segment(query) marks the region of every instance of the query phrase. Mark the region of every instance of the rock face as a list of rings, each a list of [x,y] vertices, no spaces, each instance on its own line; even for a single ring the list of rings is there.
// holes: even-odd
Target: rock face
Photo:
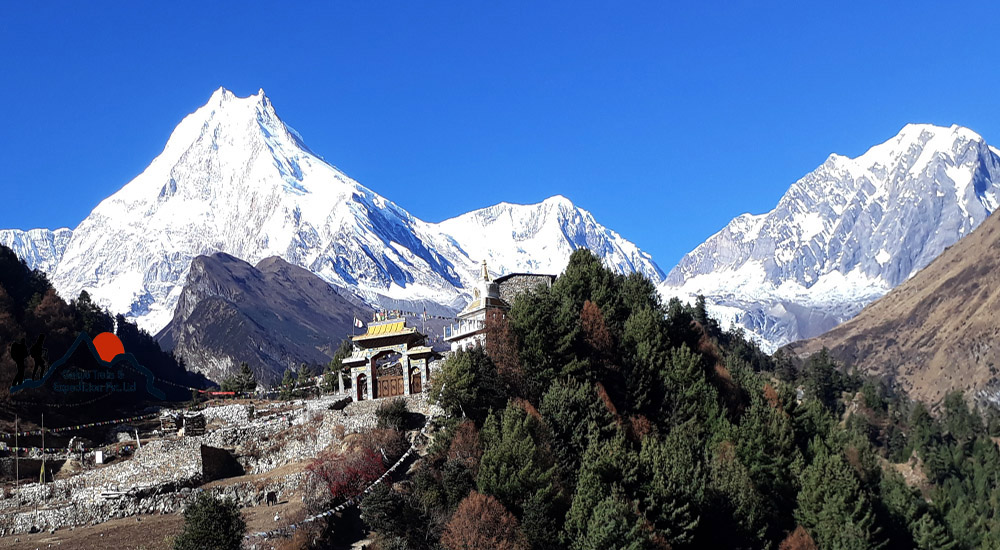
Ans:
[[[254,266],[227,254],[219,253],[209,256],[199,256],[193,260],[172,320],[157,337],[162,346],[182,358],[189,370],[195,370],[218,382],[238,369],[240,362],[245,361],[254,369],[259,382],[269,385],[279,382],[286,368],[295,368],[304,362],[310,364],[325,364],[330,360],[344,336],[351,334],[353,318],[370,319],[372,310],[344,298],[329,284],[310,272],[276,257],[266,258]]]
[[[20,247],[23,259],[47,272],[62,297],[73,298],[86,289],[98,304],[137,321],[140,326],[155,334],[171,321],[193,258],[223,252],[253,264],[274,256],[306,269],[339,288],[348,288],[369,304],[439,314],[450,313],[467,303],[483,258],[498,260],[489,267],[497,274],[524,270],[539,262],[538,268],[563,267],[572,249],[591,245],[615,270],[643,272],[659,282],[663,275],[649,257],[619,236],[599,225],[591,215],[560,196],[531,206],[501,205],[439,224],[424,222],[389,200],[364,187],[308,149],[299,135],[281,120],[264,92],[242,99],[221,87],[204,106],[185,118],[172,133],[162,153],[141,174],[103,201],[73,231],[63,249],[66,230],[48,244],[44,234]]]
[[[792,185],[773,211],[759,215],[743,214],[684,257],[668,276],[660,289],[665,296],[691,297],[705,294],[713,314],[725,322],[733,320],[770,350],[791,341],[816,336],[857,314],[862,307],[913,276],[950,246],[976,228],[996,209],[1000,195],[1000,157],[976,132],[957,126],[907,125],[897,136],[854,159],[832,154],[824,164]]]
[[[1000,218],[991,217],[970,235],[945,251],[927,267],[880,299],[871,304],[853,319],[819,337],[795,343],[786,348],[789,352],[804,357],[827,347],[834,358],[895,382],[912,397],[931,403],[938,403],[948,391],[956,390],[971,391],[982,401],[1000,404],[1000,287],[997,283],[997,275],[1000,271]]]

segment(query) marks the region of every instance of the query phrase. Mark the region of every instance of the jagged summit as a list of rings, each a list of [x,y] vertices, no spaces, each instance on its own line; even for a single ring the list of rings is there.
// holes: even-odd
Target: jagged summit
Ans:
[[[555,195],[539,203],[526,205],[503,203],[471,212],[437,224],[441,231],[452,236],[463,250],[473,258],[479,258],[500,269],[499,273],[524,272],[559,273],[565,266],[565,261],[575,248],[586,247],[603,258],[606,263],[620,272],[640,272],[656,283],[665,276],[649,255],[611,230],[600,226],[590,212],[576,206],[564,195]],[[511,244],[500,244],[497,240],[501,236]]]
[[[235,94],[233,92],[222,86],[214,91],[210,99],[209,104],[218,104],[222,102],[230,100],[235,98]]]
[[[0,244],[10,248],[33,269],[40,269],[49,274],[60,261],[72,235],[72,230],[68,228],[61,228],[56,230],[40,229],[23,230],[17,229],[0,230]]]
[[[170,321],[194,257],[222,252],[254,265],[272,255],[304,268],[372,305],[445,313],[465,305],[486,249],[493,252],[491,265],[501,273],[526,270],[534,263],[563,267],[571,250],[588,245],[617,270],[649,273],[659,282],[663,274],[647,255],[561,196],[529,206],[500,205],[468,214],[469,224],[427,223],[354,180],[313,153],[296,132],[282,121],[264,91],[242,98],[220,86],[204,105],[185,117],[172,132],[163,150],[140,175],[102,202],[73,231],[27,239],[21,249],[47,271],[60,294],[71,299],[86,289],[101,306],[136,319],[141,326],[155,333]],[[504,225],[487,225],[485,212],[506,209],[511,213]],[[454,234],[450,229],[470,229],[469,234]]]
[[[251,100],[259,102],[269,101],[269,100],[263,88],[259,88],[256,94],[253,94],[244,98],[238,97],[234,92],[223,86],[221,86],[212,93],[208,104],[218,104],[222,102],[235,101],[246,101]]]
[[[665,295],[691,296],[704,293],[725,321],[735,319],[770,348],[805,337],[815,336],[856,314],[863,306],[912,276],[952,244],[978,226],[997,207],[1000,196],[1000,158],[976,132],[959,126],[943,127],[925,124],[906,125],[897,135],[854,158],[832,155],[818,168],[790,186],[773,211],[759,215],[742,214],[686,256],[671,271],[662,288]]]

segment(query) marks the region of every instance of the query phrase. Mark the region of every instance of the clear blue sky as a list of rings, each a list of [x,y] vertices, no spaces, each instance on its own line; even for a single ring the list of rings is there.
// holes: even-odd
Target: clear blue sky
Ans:
[[[97,203],[132,179],[160,152],[174,126],[221,85],[243,96],[264,87],[282,118],[301,133],[312,149],[365,185],[426,220],[436,221],[501,201],[529,203],[562,193],[653,255],[664,270],[736,215],[769,211],[789,185],[835,152],[853,156],[894,135],[907,122],[966,125],[993,142],[1000,141],[997,11],[989,4],[954,6],[938,3],[863,3],[812,8],[793,3],[458,2],[303,2],[290,9],[277,2],[239,2],[223,8],[215,2],[71,2],[7,2],[0,15],[0,100],[4,106],[0,150],[1,228],[74,227]]]

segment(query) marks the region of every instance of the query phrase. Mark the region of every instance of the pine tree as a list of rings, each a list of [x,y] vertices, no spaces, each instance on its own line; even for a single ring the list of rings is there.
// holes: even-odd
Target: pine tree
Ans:
[[[774,353],[773,358],[775,365],[775,373],[779,380],[791,384],[797,377],[798,373],[788,353],[783,349],[779,349]]]
[[[405,507],[401,497],[392,490],[389,485],[384,483],[375,485],[370,492],[366,494],[360,504],[361,518],[371,530],[387,536],[401,536],[405,533],[406,525],[404,514]]]
[[[827,348],[823,349],[810,357],[804,370],[806,394],[810,397],[816,399],[830,411],[837,411],[837,399],[840,393],[839,378],[836,368],[829,356]]]
[[[495,496],[509,509],[519,514],[525,501],[539,490],[547,487],[552,479],[554,467],[542,444],[541,423],[517,404],[511,403],[502,412],[489,414],[480,435],[484,447],[477,478],[479,492]]]
[[[333,360],[325,367],[322,382],[322,391],[325,393],[333,393],[339,390],[338,371],[333,368]]]
[[[643,309],[632,313],[626,322],[622,339],[628,358],[624,363],[622,374],[625,380],[627,402],[632,410],[646,413],[651,412],[654,404],[662,400],[664,390],[657,376],[669,362],[670,352],[662,311],[648,309]]]
[[[658,374],[666,395],[660,404],[659,417],[668,424],[675,425],[687,422],[693,422],[710,430],[712,425],[724,412],[719,403],[718,391],[707,381],[702,364],[702,357],[689,349],[685,344],[670,351],[663,368]]]
[[[449,510],[453,510],[476,486],[476,480],[472,469],[465,461],[459,460],[447,460],[443,466],[441,476],[441,483]]]
[[[884,507],[887,517],[885,523],[885,534],[894,548],[914,548],[916,545],[912,538],[911,532],[919,516],[925,512],[926,504],[920,494],[906,485],[905,481],[899,473],[890,470],[881,475],[879,483],[879,499]]]
[[[551,484],[535,492],[523,505],[522,522],[522,529],[534,549],[539,550],[558,550],[565,547],[560,537],[566,512],[564,500],[561,493]]]
[[[247,362],[241,362],[240,370],[236,373],[224,380],[221,386],[223,391],[231,391],[239,393],[251,393],[256,390],[258,383],[256,377],[250,368]]]
[[[980,417],[970,410],[961,391],[956,390],[947,394],[944,400],[944,424],[950,435],[960,442],[969,441],[973,436],[984,431]]]
[[[466,408],[472,408],[476,395],[475,375],[472,370],[471,362],[466,356],[467,352],[459,351],[449,356],[442,367],[432,379],[430,395],[432,399],[439,403],[442,408],[453,416],[466,417]]]
[[[245,393],[250,393],[255,391],[258,385],[258,382],[256,376],[246,362],[242,362],[239,373],[241,386],[240,392],[241,391]]]
[[[296,374],[296,384],[299,386],[305,386],[312,385],[314,374],[311,367],[305,363],[301,363]]]
[[[606,496],[595,506],[584,530],[580,537],[572,541],[571,547],[575,550],[605,550],[611,548],[626,550],[644,550],[652,547],[639,519],[631,506],[615,496]]]
[[[592,385],[571,380],[555,382],[543,398],[539,410],[549,429],[553,438],[553,451],[560,476],[570,487],[574,486],[582,457],[593,438],[602,438],[612,436],[614,417],[596,400],[596,392]]]
[[[291,400],[294,396],[296,384],[296,378],[291,368],[285,370],[281,384],[280,394],[280,398],[284,400]]]
[[[706,300],[704,296],[700,294],[696,297],[693,314],[694,320],[698,322],[709,334],[716,334],[718,328],[714,320],[708,314]]]
[[[337,376],[345,370],[343,366],[343,359],[350,357],[354,351],[353,341],[349,339],[345,339],[341,343],[330,361],[323,370],[322,390],[327,393],[332,393],[338,391],[340,384]],[[347,375],[347,382],[351,379]],[[348,375],[350,373],[343,373]]]
[[[482,348],[477,347],[470,350],[453,353],[432,380],[431,395],[444,409],[457,416],[466,416],[481,424],[491,410],[502,408],[506,400],[506,393],[503,389],[497,374],[496,367]]]
[[[945,519],[952,537],[958,541],[960,547],[969,548],[979,548],[982,544],[986,526],[987,518],[977,510],[970,495],[965,495],[958,484],[949,484],[959,496],[953,496],[953,504],[949,507],[946,502],[941,503],[942,508],[947,508]]]
[[[954,550],[957,546],[957,542],[953,540],[944,525],[934,519],[930,513],[926,513],[913,525],[913,535],[916,546],[919,550]]]
[[[792,525],[781,525],[783,511],[793,507],[797,490],[790,467],[800,455],[796,447],[791,419],[783,410],[773,407],[759,393],[753,393],[751,404],[738,425],[735,450],[741,462],[746,466],[751,480],[758,491],[767,496],[766,504],[767,522],[784,530]],[[772,532],[772,536],[777,536],[777,532]]]
[[[691,544],[700,521],[701,510],[705,497],[706,472],[701,461],[701,449],[696,438],[682,426],[675,428],[662,442],[650,436],[643,440],[639,458],[643,481],[638,495],[643,495],[642,503],[645,517],[651,521],[657,532],[673,547]]]
[[[76,301],[71,304],[75,307],[77,315],[82,325],[83,330],[92,336],[95,336],[99,333],[109,331],[113,328],[113,320],[107,315],[93,302],[91,297],[86,290],[82,290]]]
[[[572,359],[570,345],[573,341],[572,333],[579,324],[578,315],[571,318],[569,327],[564,324],[567,320],[562,319],[566,312],[557,296],[548,288],[542,287],[534,291],[521,295],[513,305],[509,313],[510,325],[514,337],[519,344],[519,361],[524,379],[523,394],[530,401],[536,403]],[[564,309],[562,314],[560,308]]]
[[[605,496],[618,492],[620,494],[635,494],[641,476],[638,457],[634,451],[630,449],[623,433],[619,431],[613,437],[605,439],[593,439],[583,457],[575,493],[569,510],[566,516],[566,532],[570,540],[576,540],[583,536],[596,507]]]
[[[585,301],[590,300],[601,308],[613,300],[615,274],[603,266],[602,260],[586,248],[579,248],[571,254],[565,271],[556,281],[553,286],[553,291],[560,297],[568,300],[571,310],[578,315],[582,311]]]
[[[220,550],[237,550],[241,548],[246,528],[246,524],[236,503],[228,499],[221,500],[203,492],[198,494],[195,500],[184,512],[184,528],[174,541],[174,550],[200,550],[208,548]]]
[[[709,467],[706,510],[699,533],[705,538],[698,543],[706,547],[737,548],[764,546],[763,542],[767,532],[767,501],[769,497],[760,493],[754,485],[747,467],[741,462],[731,441],[725,440],[714,447]],[[725,426],[721,433],[732,433],[733,428]]]
[[[864,492],[859,481],[840,453],[819,452],[811,464],[806,467],[801,476],[801,488],[798,498],[798,508],[795,513],[796,520],[810,532],[820,548],[834,550],[857,550],[882,548],[886,542],[881,539],[880,532],[868,495]]]

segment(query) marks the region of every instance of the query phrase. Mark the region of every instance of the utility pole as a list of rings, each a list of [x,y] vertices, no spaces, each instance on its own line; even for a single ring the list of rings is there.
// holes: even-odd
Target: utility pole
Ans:
[[[45,433],[44,422],[44,414],[41,415],[42,443],[41,447],[42,461],[42,465],[40,475],[40,483],[45,484],[45,452],[44,437]]]
[[[19,420],[18,416],[16,414],[15,419],[15,489],[17,490],[19,487],[19,453],[18,442]]]

